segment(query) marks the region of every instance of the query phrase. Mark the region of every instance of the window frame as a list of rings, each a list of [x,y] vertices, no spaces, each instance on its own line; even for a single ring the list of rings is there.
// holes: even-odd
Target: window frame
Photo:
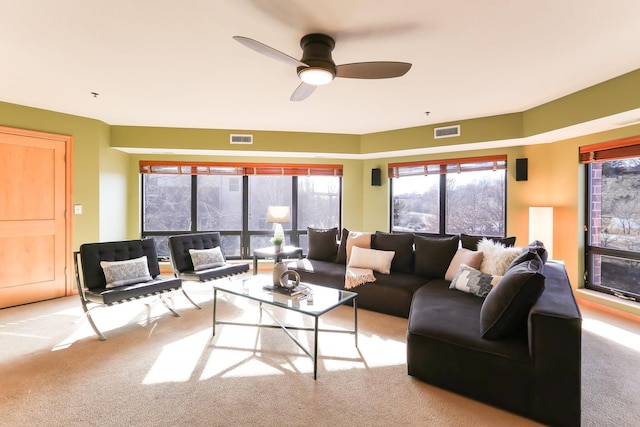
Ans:
[[[438,210],[439,228],[437,233],[429,232],[412,232],[417,235],[432,236],[451,236],[459,234],[447,233],[447,175],[454,173],[463,173],[492,170],[504,170],[504,193],[503,204],[504,208],[503,229],[503,235],[490,237],[505,237],[507,228],[507,186],[508,180],[507,155],[496,155],[494,156],[486,156],[407,162],[389,163],[388,168],[388,174],[390,182],[389,201],[389,231],[394,231],[393,217],[394,213],[394,206],[393,179],[410,176],[431,175],[440,175],[439,190],[439,205]],[[422,167],[422,173],[419,172]]]
[[[593,163],[601,164],[608,161],[635,158],[640,158],[640,135],[626,138],[598,143],[579,147],[579,159],[581,164],[585,165],[586,170],[585,177],[585,213],[586,223],[584,229],[585,246],[584,259],[585,270],[583,274],[584,288],[615,296],[624,300],[640,302],[640,291],[636,294],[610,286],[594,283],[590,280],[596,276],[595,268],[597,263],[595,259],[599,256],[607,256],[640,262],[640,251],[636,252],[593,244],[594,213],[593,180]],[[597,203],[601,202],[602,194],[599,194],[600,199]]]
[[[343,166],[332,164],[291,164],[203,162],[155,161],[139,161],[140,181],[140,198],[141,202],[140,215],[140,231],[142,238],[149,237],[160,237],[209,231],[212,230],[198,230],[197,217],[198,194],[197,177],[203,175],[216,175],[237,176],[241,178],[242,204],[242,230],[213,230],[219,232],[221,236],[240,236],[240,255],[229,255],[227,259],[250,259],[252,255],[251,236],[271,236],[274,232],[270,230],[249,230],[249,177],[258,175],[265,176],[286,176],[292,179],[291,229],[285,230],[285,235],[289,236],[290,244],[299,247],[300,237],[307,234],[307,229],[298,230],[298,176],[331,176],[339,178],[338,189],[338,230],[342,225],[342,195],[343,187],[342,182]],[[142,176],[146,174],[162,174],[191,175],[190,188],[191,230],[173,230],[149,231],[144,229],[145,211],[145,180]]]

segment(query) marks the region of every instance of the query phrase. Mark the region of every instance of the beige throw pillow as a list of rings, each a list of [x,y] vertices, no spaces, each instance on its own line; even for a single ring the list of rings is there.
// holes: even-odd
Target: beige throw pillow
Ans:
[[[473,251],[468,249],[462,248],[458,248],[445,274],[445,280],[452,281],[456,275],[459,269],[460,265],[464,264],[474,269],[479,270],[483,259],[483,253],[478,251]]]
[[[395,254],[395,251],[387,251],[362,248],[355,245],[352,249],[350,260],[348,266],[356,268],[367,268],[385,274],[390,274],[391,263]]]
[[[352,249],[355,245],[357,247],[371,249],[371,237],[372,233],[366,232],[350,231],[347,240],[346,252],[347,254],[347,264],[349,264]]]

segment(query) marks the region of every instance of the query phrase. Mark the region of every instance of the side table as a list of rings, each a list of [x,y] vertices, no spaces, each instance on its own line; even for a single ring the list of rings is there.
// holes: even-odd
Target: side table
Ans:
[[[274,246],[269,247],[256,249],[253,252],[253,275],[257,275],[258,269],[258,259],[274,259],[275,264],[285,258],[296,257],[299,259],[303,259],[303,250],[301,247],[289,246],[285,246],[280,252],[275,250]]]

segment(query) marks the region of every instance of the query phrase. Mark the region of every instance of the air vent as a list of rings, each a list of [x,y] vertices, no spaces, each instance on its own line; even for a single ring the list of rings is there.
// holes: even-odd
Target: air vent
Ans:
[[[252,144],[253,142],[253,135],[247,134],[231,134],[230,137],[230,144]]]
[[[451,126],[436,128],[434,128],[434,138],[436,139],[443,138],[456,137],[460,136],[460,125],[454,125],[456,126]]]

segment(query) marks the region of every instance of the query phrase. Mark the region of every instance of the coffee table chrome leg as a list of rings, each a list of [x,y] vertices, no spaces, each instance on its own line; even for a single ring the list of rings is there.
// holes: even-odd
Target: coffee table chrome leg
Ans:
[[[214,288],[213,299],[213,310],[212,327],[213,333],[212,331],[212,336],[215,336],[216,320],[216,315],[217,295],[217,290],[218,289]]]
[[[315,317],[314,339],[314,353],[313,357],[314,371],[313,377],[315,381],[317,378],[318,353],[318,342],[319,322],[319,317]]]

